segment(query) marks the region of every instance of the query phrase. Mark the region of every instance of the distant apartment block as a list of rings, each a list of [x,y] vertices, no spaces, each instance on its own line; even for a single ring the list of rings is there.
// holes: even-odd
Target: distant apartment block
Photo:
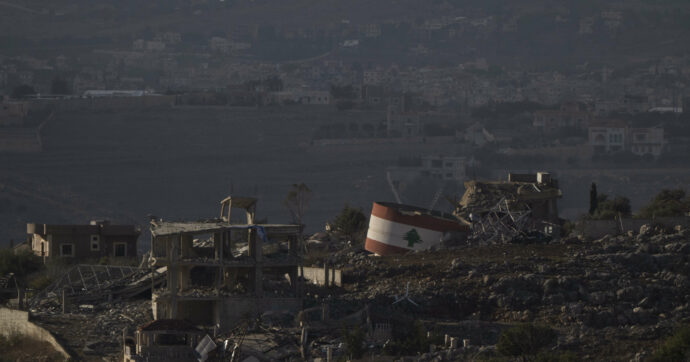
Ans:
[[[401,110],[401,107],[389,106],[387,113],[387,120],[386,124],[388,137],[414,137],[423,135],[423,122],[421,121],[419,113],[411,111],[405,111]]]
[[[137,241],[140,234],[140,229],[133,225],[113,225],[106,221],[91,221],[90,225],[58,225],[27,223],[27,232],[30,236],[31,249],[35,254],[44,258],[68,258],[74,260],[82,260],[91,258],[112,257],[137,257]]]
[[[589,143],[593,148],[594,154],[612,153],[624,151],[628,151],[639,156],[647,155],[658,156],[663,152],[665,144],[663,128],[658,127],[646,128],[634,128],[628,127],[624,121],[618,120],[595,121],[588,127],[588,135]]]
[[[537,128],[545,133],[553,133],[565,129],[586,129],[588,124],[592,117],[590,113],[581,109],[577,104],[568,103],[570,104],[564,104],[557,110],[540,110],[535,112],[533,118],[533,127]]]
[[[266,102],[270,104],[277,104],[281,105],[288,104],[321,105],[328,105],[331,101],[329,92],[325,91],[301,90],[286,90],[288,91],[269,92],[266,96]]]
[[[0,126],[19,125],[23,123],[24,119],[28,114],[29,105],[25,102],[20,102],[10,101],[4,102],[0,101]]]
[[[383,79],[383,75],[381,71],[375,70],[369,70],[363,72],[363,84],[366,85],[377,85],[381,84]]]
[[[651,128],[632,128],[628,129],[630,147],[630,151],[637,155],[643,155],[650,154],[654,156],[659,156],[663,151],[665,144],[663,128],[657,127]]]

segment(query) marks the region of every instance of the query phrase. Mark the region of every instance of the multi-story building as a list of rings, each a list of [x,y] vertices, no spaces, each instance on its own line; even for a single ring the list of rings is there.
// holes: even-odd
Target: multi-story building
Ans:
[[[415,137],[423,135],[424,128],[418,112],[410,111],[405,111],[403,107],[389,105],[387,112],[387,120],[386,124],[388,137]]]
[[[220,218],[203,222],[167,222],[151,220],[152,244],[152,267],[167,267],[167,282],[165,287],[153,291],[152,302],[154,319],[190,319],[199,325],[227,330],[242,318],[249,318],[271,310],[298,311],[302,306],[302,285],[298,278],[298,266],[301,262],[297,241],[302,227],[298,225],[255,224],[256,199],[229,197],[221,202]],[[238,223],[233,221],[231,211],[237,208],[245,210],[246,219]]]
[[[651,128],[632,128],[628,129],[629,141],[629,148],[631,152],[637,155],[646,155],[659,156],[663,151],[666,143],[664,139],[664,132],[663,128],[657,127]]]
[[[421,158],[422,164],[420,171],[421,176],[431,177],[444,180],[465,181],[466,175],[466,157],[450,156],[424,156]]]
[[[605,120],[592,122],[588,129],[588,137],[590,146],[592,146],[595,154],[612,153],[623,151],[627,151],[640,156],[646,155],[659,156],[663,152],[666,142],[664,139],[664,129],[659,127],[643,128],[630,128],[623,120]]]
[[[31,249],[35,254],[44,258],[65,258],[69,260],[77,260],[95,259],[106,257],[137,257],[137,241],[140,234],[140,229],[133,225],[112,225],[107,221],[91,221],[90,225],[55,225],[31,223],[27,223],[27,232],[31,238]]]
[[[594,153],[608,153],[622,151],[625,149],[625,140],[627,125],[623,120],[601,120],[599,121],[593,122],[589,125],[588,134],[589,143],[594,149]]]
[[[539,129],[545,133],[552,133],[564,129],[585,129],[591,119],[591,115],[589,112],[582,110],[577,104],[569,103],[565,103],[557,110],[539,110],[534,113],[533,123],[533,127]]]

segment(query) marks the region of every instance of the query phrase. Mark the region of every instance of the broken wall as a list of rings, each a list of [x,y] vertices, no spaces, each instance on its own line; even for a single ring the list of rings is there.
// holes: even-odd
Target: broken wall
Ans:
[[[269,311],[279,312],[283,311],[295,314],[302,309],[302,300],[299,298],[273,298],[267,297],[265,298],[229,298],[223,299],[221,309],[221,324],[223,329],[231,327],[244,318],[252,318]]]
[[[326,269],[322,267],[304,267],[299,269],[300,276],[301,276],[315,284],[323,286],[326,285],[326,279],[329,285],[342,286],[342,271],[338,269]]]
[[[6,336],[17,335],[25,335],[48,343],[54,347],[56,351],[65,357],[65,359],[69,359],[70,356],[65,349],[55,338],[50,332],[35,324],[29,321],[29,312],[0,307],[0,334]]]

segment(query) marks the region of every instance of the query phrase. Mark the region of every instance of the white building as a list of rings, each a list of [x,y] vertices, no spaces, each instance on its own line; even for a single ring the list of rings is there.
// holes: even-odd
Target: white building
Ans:
[[[638,156],[651,155],[656,157],[663,153],[666,142],[664,138],[664,131],[662,127],[640,128],[629,128],[625,122],[618,120],[609,120],[607,121],[599,121],[591,124],[588,129],[589,139],[589,143],[593,148],[594,153],[611,153],[623,151],[628,151]]]
[[[622,151],[625,149],[625,139],[627,124],[623,121],[619,120],[595,121],[588,128],[588,135],[589,143],[594,149],[594,153],[608,153]]]

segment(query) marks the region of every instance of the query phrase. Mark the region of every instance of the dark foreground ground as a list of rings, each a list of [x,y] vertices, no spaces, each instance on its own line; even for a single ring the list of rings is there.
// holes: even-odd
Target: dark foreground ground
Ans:
[[[229,336],[233,341],[244,335],[248,340],[245,352],[279,360],[300,360],[298,320],[302,319],[309,330],[309,357],[325,357],[325,346],[332,346],[335,356],[345,356],[348,352],[346,336],[358,327],[364,332],[367,347],[364,354],[366,360],[392,360],[403,355],[414,356],[422,361],[439,360],[509,360],[495,351],[499,335],[507,328],[525,323],[552,328],[558,337],[544,349],[556,355],[567,353],[579,360],[616,361],[646,361],[668,336],[682,326],[690,323],[690,231],[683,229],[661,231],[647,228],[638,233],[589,241],[572,238],[548,244],[478,245],[384,257],[373,256],[356,247],[346,248],[337,237],[321,238],[326,249],[316,253],[343,271],[343,286],[327,288],[309,285],[304,307],[328,305],[330,322],[324,323],[317,318],[294,315],[266,315],[237,327],[243,333]],[[144,295],[132,300],[96,303],[93,308],[81,309],[74,306],[70,314],[62,315],[59,306],[51,302],[34,311],[37,322],[53,332],[79,357],[90,360],[115,359],[119,351],[121,331],[125,328],[131,331],[151,318],[150,300]],[[468,339],[471,347],[454,351],[451,358],[446,350],[429,354],[427,350],[407,353],[385,348],[385,340],[374,340],[371,333],[381,323],[391,325],[394,332],[385,339],[397,344],[414,334],[415,325],[436,336],[447,334],[460,340]],[[406,293],[409,300],[393,303]],[[367,310],[366,318],[351,317]],[[427,343],[444,344],[435,338]]]

